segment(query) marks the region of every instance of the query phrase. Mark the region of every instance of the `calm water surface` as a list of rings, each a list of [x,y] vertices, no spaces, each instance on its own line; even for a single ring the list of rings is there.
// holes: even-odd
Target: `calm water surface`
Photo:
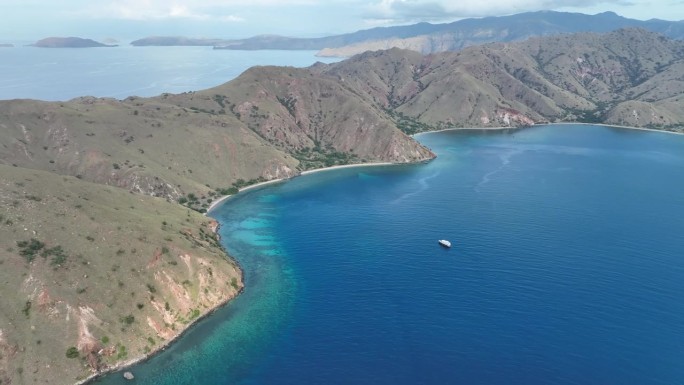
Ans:
[[[504,132],[464,131],[433,133],[418,138],[440,156],[429,164],[351,169],[314,174],[235,197],[212,214],[220,221],[223,243],[245,268],[246,290],[237,300],[202,322],[168,350],[134,369],[137,384],[583,384],[684,384],[684,140],[682,136],[591,126],[551,126]],[[104,384],[126,384],[119,372],[100,381]],[[439,238],[451,239],[453,247],[447,250],[436,244]]]
[[[0,48],[0,99],[26,98],[55,101],[66,100],[85,95],[123,99],[129,96],[155,96],[165,92],[172,93],[201,90],[222,84],[234,78],[248,68],[257,65],[277,64],[284,66],[306,67],[317,61],[332,62],[340,59],[315,58],[315,51],[246,51],[214,50],[210,47],[142,47],[124,46],[108,48],[57,49],[17,46],[13,48]]]

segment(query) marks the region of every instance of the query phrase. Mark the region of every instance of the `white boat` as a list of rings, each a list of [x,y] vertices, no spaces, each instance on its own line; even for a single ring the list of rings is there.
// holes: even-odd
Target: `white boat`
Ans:
[[[442,246],[447,247],[445,248],[450,248],[451,246],[451,242],[447,240],[439,240],[438,243]]]

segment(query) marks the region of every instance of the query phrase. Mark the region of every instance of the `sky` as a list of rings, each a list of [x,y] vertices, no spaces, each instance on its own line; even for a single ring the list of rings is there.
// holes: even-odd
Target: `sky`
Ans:
[[[551,10],[593,14],[606,11],[612,11],[626,17],[644,20],[654,18],[669,20],[684,20],[684,0],[441,0],[133,0],[0,0],[0,40],[35,40],[50,36],[76,36],[98,40],[110,38],[123,42],[154,35],[224,38],[242,38],[263,34],[273,34],[296,37],[315,37],[346,33],[375,27],[412,24],[419,22],[443,23],[471,17],[500,16],[530,11]]]

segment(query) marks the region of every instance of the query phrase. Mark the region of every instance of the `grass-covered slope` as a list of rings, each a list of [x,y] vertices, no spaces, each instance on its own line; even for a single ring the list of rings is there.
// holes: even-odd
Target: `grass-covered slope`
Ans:
[[[523,42],[491,44],[467,48],[461,51],[422,56],[412,52],[395,49],[387,51],[367,52],[323,69],[322,73],[334,77],[368,101],[387,111],[406,132],[451,127],[481,127],[523,125],[545,122],[566,121],[617,124],[641,127],[676,130],[684,124],[681,96],[684,92],[684,42],[669,39],[654,33],[637,29],[626,29],[606,34],[585,33],[531,39]]]
[[[44,170],[123,188],[136,192],[175,199],[190,192],[204,192],[219,187],[228,187],[233,180],[260,177],[268,179],[294,175],[297,162],[286,154],[270,146],[256,134],[239,123],[234,117],[226,115],[219,116],[184,108],[164,102],[164,98],[155,99],[129,98],[123,101],[87,97],[65,102],[44,102],[29,100],[0,102],[0,163]]]
[[[162,199],[129,193],[125,190],[41,171],[0,165],[0,350],[0,384],[70,384],[89,375],[95,370],[134,358],[159,348],[185,328],[188,323],[237,295],[242,285],[241,272],[221,248],[213,232],[214,222],[198,213]]]

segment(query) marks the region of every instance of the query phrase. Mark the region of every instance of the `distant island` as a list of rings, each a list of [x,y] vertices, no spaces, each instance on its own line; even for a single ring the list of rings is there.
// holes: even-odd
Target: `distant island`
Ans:
[[[103,47],[115,47],[119,45],[111,45],[105,44],[95,41],[91,39],[87,39],[76,37],[49,37],[40,40],[35,43],[30,45],[31,46],[43,48],[80,48]]]
[[[230,44],[233,41],[222,39],[198,38],[191,38],[179,36],[152,36],[136,40],[130,43],[134,46],[213,46]]]
[[[10,48],[15,46],[13,44],[3,43],[1,45],[0,43],[0,48]]]

